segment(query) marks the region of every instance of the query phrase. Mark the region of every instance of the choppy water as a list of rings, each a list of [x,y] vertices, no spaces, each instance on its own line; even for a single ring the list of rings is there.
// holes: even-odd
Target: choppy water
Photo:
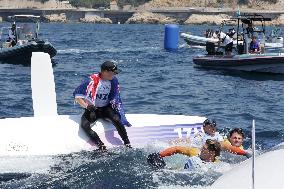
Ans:
[[[124,104],[128,113],[180,114],[205,116],[216,120],[220,131],[226,133],[230,127],[242,127],[248,135],[252,119],[256,119],[256,129],[257,145],[260,150],[266,150],[279,143],[284,141],[284,93],[284,75],[277,75],[239,72],[211,71],[193,68],[192,57],[203,52],[203,49],[188,49],[181,39],[178,53],[171,53],[163,50],[163,25],[103,25],[81,24],[43,24],[41,27],[42,37],[49,39],[58,49],[58,55],[54,58],[57,64],[54,68],[58,106],[59,114],[78,114],[82,111],[73,105],[72,93],[75,87],[89,74],[99,70],[99,66],[105,59],[116,59],[123,71],[119,76]],[[110,151],[108,156],[89,152],[83,152],[53,157],[0,158],[0,188],[156,188],[181,187],[203,185],[209,185],[225,171],[229,169],[231,165],[227,163],[221,164],[216,168],[197,173],[190,173],[179,170],[156,171],[149,168],[145,160],[150,148],[145,149],[137,149],[133,150],[115,149]],[[13,117],[32,116],[32,105],[30,83],[30,68],[19,65],[0,64],[0,118]],[[181,31],[190,31],[195,34],[199,34],[207,28],[207,26],[191,26],[181,26]],[[185,161],[184,157],[179,156],[168,160],[170,165],[174,167]],[[232,157],[231,162],[239,162],[241,158]],[[244,146],[249,147],[249,138]]]

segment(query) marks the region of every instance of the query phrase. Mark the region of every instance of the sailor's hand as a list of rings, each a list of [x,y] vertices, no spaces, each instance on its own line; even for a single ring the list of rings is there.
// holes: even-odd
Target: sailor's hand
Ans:
[[[91,112],[95,112],[96,108],[94,105],[88,105],[86,109]]]

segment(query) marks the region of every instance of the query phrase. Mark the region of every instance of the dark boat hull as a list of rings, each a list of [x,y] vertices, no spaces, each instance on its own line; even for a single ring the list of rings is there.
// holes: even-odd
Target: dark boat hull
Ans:
[[[234,70],[245,71],[264,72],[273,73],[284,74],[284,55],[278,54],[272,53],[274,54],[258,55],[247,55],[225,56],[202,56],[193,58],[193,61],[196,67],[201,67],[203,68],[216,69]]]
[[[32,41],[20,46],[16,46],[9,48],[4,48],[0,49],[0,62],[3,63],[19,64],[30,65],[31,63],[31,58],[32,52],[44,52],[49,54],[51,58],[55,56],[57,52],[55,48],[48,42],[37,40],[39,41]]]

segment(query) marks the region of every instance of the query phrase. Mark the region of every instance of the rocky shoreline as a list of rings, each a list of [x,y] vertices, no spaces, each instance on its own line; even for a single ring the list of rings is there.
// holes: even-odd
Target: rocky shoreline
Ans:
[[[200,24],[215,25],[220,25],[224,19],[229,19],[232,15],[222,13],[210,12],[212,13],[205,12],[207,13],[194,13],[190,15],[187,19],[180,20],[170,17],[163,15],[164,14],[153,13],[149,11],[138,11],[131,16],[125,23],[128,24],[170,24],[175,23],[187,25],[187,24],[202,25]],[[75,22],[89,23],[104,24],[114,24],[110,18],[97,16],[98,15],[89,15],[88,17],[82,18]],[[43,16],[43,20],[47,22],[58,22],[62,23],[69,22],[73,21],[69,21],[65,13],[61,13],[59,14],[51,14]],[[281,13],[273,17],[272,22],[266,22],[267,25],[280,26],[284,26],[284,12],[282,15]],[[3,21],[0,16],[0,22]]]
[[[130,18],[126,21],[126,24],[163,24],[176,23],[178,22],[174,19],[169,17],[167,17],[161,14],[157,14],[149,12],[137,12]]]
[[[90,16],[86,18],[82,18],[81,17],[80,22],[87,23],[91,23],[106,24],[112,24],[112,21],[108,18],[103,18],[99,16],[95,15],[91,16]]]
[[[67,18],[65,14],[66,13],[62,13],[60,14],[55,14],[45,15],[44,18],[47,22],[67,22]]]
[[[163,15],[149,12],[137,12],[130,18],[125,22],[128,24],[166,24],[177,23],[186,25],[189,24],[200,25],[204,24],[209,25],[220,25],[224,19],[229,19],[231,16],[227,14],[193,14],[186,19],[185,21],[181,20],[177,20]],[[284,24],[284,14],[280,14],[278,17],[273,18],[271,22],[266,22],[266,25],[279,26],[283,26]]]

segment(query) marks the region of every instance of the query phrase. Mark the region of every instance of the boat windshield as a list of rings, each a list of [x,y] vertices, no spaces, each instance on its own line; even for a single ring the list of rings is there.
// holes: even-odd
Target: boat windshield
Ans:
[[[35,30],[32,24],[25,23],[21,23],[20,25],[19,23],[19,29],[17,30],[18,34],[19,41],[20,40],[30,40],[34,38],[35,38]]]

